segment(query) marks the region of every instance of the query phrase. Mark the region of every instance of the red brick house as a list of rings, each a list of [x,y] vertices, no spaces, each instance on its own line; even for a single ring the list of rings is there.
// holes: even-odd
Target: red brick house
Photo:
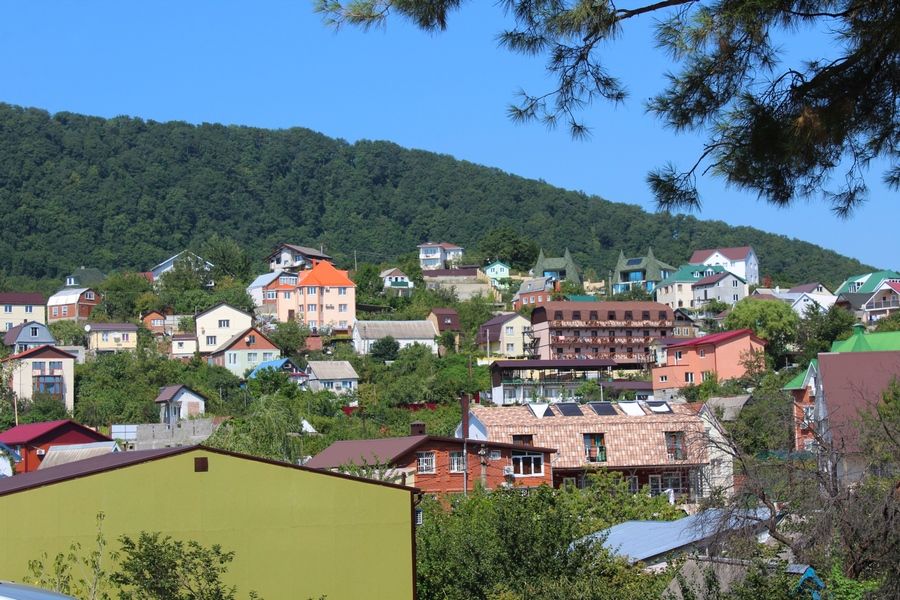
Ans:
[[[112,439],[83,425],[67,419],[55,421],[20,425],[12,428],[0,434],[0,441],[16,450],[21,455],[22,459],[16,466],[16,473],[25,473],[37,470],[48,449],[54,446],[90,443],[104,441],[112,441]]]
[[[818,359],[813,359],[807,369],[800,372],[782,388],[793,396],[793,428],[794,450],[799,451],[813,451],[815,447],[814,416],[818,374]]]
[[[49,298],[47,302],[47,317],[49,322],[64,320],[86,321],[95,307],[101,302],[100,294],[89,288],[66,288],[61,290]]]
[[[419,488],[422,492],[431,494],[460,493],[465,489],[472,491],[480,484],[491,490],[506,485],[528,488],[552,483],[551,455],[557,451],[548,448],[482,440],[463,440],[459,438],[442,437],[425,435],[422,428],[417,430],[414,425],[410,436],[405,437],[335,442],[308,462],[307,467],[331,470],[338,470],[347,465],[390,465],[403,484]]]

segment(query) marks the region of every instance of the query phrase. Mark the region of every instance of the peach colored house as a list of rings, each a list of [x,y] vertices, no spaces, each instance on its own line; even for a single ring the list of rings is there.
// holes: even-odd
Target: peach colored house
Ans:
[[[660,366],[652,368],[652,381],[655,398],[659,399],[675,397],[680,389],[692,384],[698,385],[714,375],[720,380],[739,378],[745,375],[744,359],[749,353],[763,350],[766,342],[758,337],[749,329],[722,332],[686,340],[667,345],[664,350]]]
[[[294,310],[297,318],[311,329],[331,329],[338,332],[349,332],[353,326],[356,314],[355,285],[348,275],[347,271],[336,269],[330,262],[318,262],[312,269],[300,273],[296,288],[284,310],[279,302],[278,316],[280,320],[288,320],[281,315],[290,316],[290,310]]]

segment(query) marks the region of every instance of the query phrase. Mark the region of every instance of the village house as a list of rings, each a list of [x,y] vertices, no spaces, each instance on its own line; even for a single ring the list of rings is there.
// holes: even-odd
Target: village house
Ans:
[[[184,260],[192,260],[197,264],[202,266],[206,271],[210,271],[214,266],[212,263],[193,253],[185,250],[174,255],[151,268],[148,272],[150,281],[153,282],[158,281],[162,275],[172,270],[179,261]]]
[[[879,287],[886,281],[900,282],[900,272],[889,270],[883,270],[850,277],[843,282],[833,294],[839,296],[843,294],[874,294]]]
[[[45,299],[42,294],[21,292],[0,292],[0,306],[2,310],[0,314],[0,333],[7,332],[17,325],[30,321],[42,324],[46,323]]]
[[[341,395],[349,393],[358,388],[358,375],[349,361],[308,361],[306,371],[306,386],[312,391],[329,391]]]
[[[74,393],[75,381],[74,368],[76,356],[52,346],[44,345],[5,357],[0,363],[11,368],[10,388],[20,400],[31,400],[37,393],[58,399],[70,414],[74,409]]]
[[[676,340],[680,338],[693,338],[700,336],[700,325],[697,319],[688,311],[682,308],[676,308],[674,311],[674,325],[672,335]]]
[[[265,273],[258,276],[253,280],[247,288],[247,292],[253,301],[259,313],[274,314],[274,308],[277,298],[275,291],[268,288],[279,278],[285,273],[280,270]],[[266,306],[273,307],[271,311],[267,311],[259,310]],[[288,274],[294,279],[296,284],[296,274]]]
[[[20,456],[22,460],[16,464],[16,473],[27,473],[38,470],[50,447],[103,441],[108,442],[110,438],[85,426],[70,420],[65,419],[55,421],[24,424],[9,429],[0,434],[0,442],[15,449]]]
[[[615,302],[560,302],[556,301],[536,307],[531,315],[533,336],[537,349],[537,357],[543,359],[606,359],[615,361],[620,368],[638,368],[653,362],[656,358],[652,346],[655,340],[670,337],[674,323],[673,310],[662,303],[639,301]]]
[[[558,291],[558,280],[553,276],[542,276],[524,280],[515,294],[512,299],[512,307],[516,312],[525,306],[533,306],[542,305],[553,300],[553,294]]]
[[[166,316],[163,312],[156,310],[152,310],[141,316],[141,321],[143,325],[149,332],[155,336],[161,336],[172,333],[166,330]]]
[[[390,268],[382,271],[379,275],[383,282],[383,289],[386,294],[391,294],[403,297],[407,297],[411,295],[414,287],[414,282],[403,272],[397,268]]]
[[[510,275],[510,266],[501,261],[494,261],[482,269],[490,280],[492,285],[497,288],[501,288],[505,287],[505,280],[509,279]]]
[[[90,316],[92,311],[101,301],[100,295],[91,288],[70,288],[66,287],[52,295],[47,302],[48,322],[64,320],[86,321]]]
[[[57,341],[50,331],[48,326],[40,322],[32,321],[28,321],[17,325],[6,331],[3,338],[3,345],[7,347],[11,353],[20,353],[30,349],[45,345],[55,346]]]
[[[190,360],[198,350],[198,343],[196,334],[190,333],[176,333],[172,335],[170,350],[170,357],[174,359],[183,360]]]
[[[440,338],[447,332],[453,337],[453,350],[458,352],[460,341],[460,332],[461,330],[459,316],[456,310],[451,308],[446,308],[438,307],[432,309],[426,318],[436,329]]]
[[[90,323],[84,326],[87,334],[87,349],[94,354],[134,350],[137,348],[138,326],[131,323]]]
[[[750,285],[759,285],[759,261],[753,248],[749,246],[741,247],[717,248],[694,251],[688,262],[692,264],[701,264],[722,266],[728,271],[740,277]]]
[[[354,326],[352,334],[352,340],[355,351],[359,354],[369,354],[372,344],[383,338],[390,337],[397,341],[401,348],[417,344],[427,347],[435,355],[438,351],[438,345],[436,341],[437,331],[431,321],[425,320],[413,320],[409,321],[357,321]]]
[[[333,258],[325,253],[320,249],[284,243],[279,243],[272,251],[267,258],[269,265],[270,271],[286,271],[294,273],[304,270],[310,269],[320,262],[333,262]]]
[[[559,282],[568,281],[578,285],[582,284],[580,268],[576,264],[568,248],[566,248],[562,257],[546,257],[542,248],[535,264],[530,271],[531,276],[536,278],[545,277],[551,278]]]
[[[412,423],[410,435],[406,437],[341,441],[336,442],[311,459],[305,466],[339,471],[349,465],[381,467],[388,475],[429,494],[455,494],[474,490],[479,485],[489,490],[505,487],[529,488],[552,483],[552,459],[554,449],[482,440],[467,440],[427,435],[423,423]]]
[[[245,330],[236,334],[208,355],[208,363],[219,366],[227,369],[236,376],[243,379],[248,372],[256,368],[260,363],[273,360],[281,357],[281,350],[256,327],[250,327]]]
[[[708,496],[712,490],[703,475],[709,464],[708,440],[705,421],[691,407],[660,402],[592,402],[585,404],[568,402],[556,404],[534,403],[522,406],[488,407],[473,404],[469,413],[469,435],[471,439],[524,445],[522,460],[539,460],[540,450],[527,455],[527,447],[557,448],[552,465],[553,486],[558,487],[565,484],[585,485],[585,475],[601,470],[621,472],[633,494],[647,486],[651,494],[657,495],[671,489],[674,496],[692,501]],[[457,438],[463,433],[461,424],[456,431]]]
[[[692,288],[693,300],[691,306],[702,309],[706,304],[715,301],[726,304],[733,305],[747,296],[749,292],[749,287],[744,279],[730,272],[724,271],[703,278],[693,283]]]
[[[507,358],[514,358],[523,357],[531,353],[531,321],[518,313],[506,313],[494,317],[480,326],[477,339],[480,351],[489,356],[499,356]]]
[[[295,316],[312,330],[320,329],[340,333],[349,333],[356,318],[356,287],[346,271],[337,269],[329,262],[319,262],[310,269],[301,273],[297,283],[295,303],[284,303],[291,307],[287,311],[283,310],[281,302],[278,310],[279,320],[292,320],[290,310],[296,310]]]
[[[67,552],[74,542],[86,543],[95,537],[97,514],[104,514],[103,533],[108,540],[119,540],[124,534],[136,539],[140,532],[158,532],[163,536],[237,552],[223,579],[226,586],[237,586],[243,594],[252,589],[262,598],[274,599],[326,597],[330,599],[382,598],[412,600],[415,595],[414,511],[417,489],[198,446],[185,446],[155,450],[118,452],[0,480],[0,509],[6,515],[30,515],[40,506],[40,528],[29,518],[6,519],[0,558],[8,577],[22,577],[28,573],[28,561],[45,553],[49,556]],[[113,571],[120,565],[113,561],[103,567]]]
[[[890,281],[884,281],[878,287],[869,299],[863,304],[862,308],[864,315],[864,322],[869,323],[874,323],[900,310],[900,282]]]
[[[621,250],[613,275],[612,290],[614,294],[624,293],[632,290],[639,289],[652,294],[657,287],[676,271],[674,267],[657,259],[650,247],[646,256],[640,257],[626,258]]]
[[[817,391],[818,367],[818,360],[813,358],[807,368],[797,373],[782,389],[790,393],[793,400],[793,435],[794,451],[815,451],[815,399]]]
[[[197,350],[202,354],[208,354],[217,350],[225,343],[251,327],[253,322],[252,315],[239,309],[224,303],[220,303],[194,316],[197,342]]]
[[[306,371],[298,366],[289,358],[280,358],[263,362],[253,369],[248,376],[248,380],[256,378],[266,371],[278,372],[286,375],[291,382],[299,386],[305,386],[307,378]]]
[[[755,353],[762,352],[766,342],[755,336],[750,328],[717,333],[670,344],[664,348],[659,365],[652,368],[652,376],[654,395],[657,399],[663,398],[672,399],[679,395],[680,390],[689,385],[697,385],[713,377],[721,381],[743,377],[746,373],[745,362]]]
[[[199,417],[204,414],[207,398],[183,384],[161,387],[155,401],[160,411],[160,423],[171,426],[183,420]]]
[[[423,271],[437,269],[450,269],[456,267],[462,259],[464,248],[451,243],[441,242],[439,243],[427,242],[416,246],[419,250],[419,255],[420,267]]]
[[[718,266],[685,264],[681,266],[670,275],[667,279],[656,286],[656,300],[674,309],[694,307],[693,284],[705,278],[725,271],[724,267]]]

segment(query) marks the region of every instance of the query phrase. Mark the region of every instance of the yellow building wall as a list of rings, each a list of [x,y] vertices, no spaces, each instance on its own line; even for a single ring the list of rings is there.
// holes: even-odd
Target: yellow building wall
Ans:
[[[45,552],[51,557],[76,541],[89,550],[96,535],[95,514],[105,512],[104,533],[112,548],[118,548],[117,538],[125,533],[134,537],[141,531],[158,531],[177,539],[197,541],[205,545],[217,544],[236,553],[226,578],[244,598],[251,589],[267,600],[319,598],[323,594],[330,600],[377,598],[404,600],[413,598],[412,505],[409,491],[199,450],[0,497],[0,509],[7,517],[0,524],[0,580],[20,580],[27,574],[27,562]],[[194,457],[208,457],[209,472],[194,472]]]
[[[137,348],[137,342],[138,332],[128,332],[128,340],[123,340],[123,332],[116,332],[108,331],[107,341],[103,341],[102,332],[98,331],[92,331],[89,335],[89,347],[96,352],[134,350]],[[115,338],[119,338],[118,343]]]
[[[34,321],[42,324],[46,324],[46,307],[43,305],[11,305],[11,312],[6,313],[5,309],[6,305],[0,304],[0,334],[6,332],[9,327],[15,326],[30,321]],[[26,312],[26,306],[31,306],[31,312]]]

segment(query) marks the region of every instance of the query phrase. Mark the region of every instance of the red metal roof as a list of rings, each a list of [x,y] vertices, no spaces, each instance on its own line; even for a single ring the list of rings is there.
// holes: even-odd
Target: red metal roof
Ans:
[[[704,277],[693,283],[693,286],[696,287],[713,284],[726,277],[731,274],[727,272],[718,273],[708,276]]]
[[[668,345],[667,349],[682,347],[690,347],[702,345],[716,345],[748,335],[754,338],[761,344],[765,344],[765,341],[755,336],[751,329],[741,329],[711,334],[697,338],[689,339]]]
[[[0,304],[21,305],[43,305],[46,301],[43,295],[39,293],[23,292],[0,292]]]
[[[895,282],[890,281],[886,282],[887,286],[896,292],[900,293],[900,282]]]
[[[0,434],[0,442],[9,445],[21,445],[29,443],[67,424],[71,424],[77,428],[88,430],[93,434],[108,439],[110,439],[78,423],[67,419],[55,421],[25,424],[14,427]]]
[[[11,355],[1,360],[0,362],[6,362],[26,358],[32,358],[49,353],[55,357],[75,359],[77,357],[54,346],[45,344],[25,351],[20,353]]]
[[[743,246],[741,247],[718,248],[699,250],[694,251],[688,262],[694,264],[702,263],[714,253],[717,252],[731,260],[744,260],[752,249],[750,246]]]

